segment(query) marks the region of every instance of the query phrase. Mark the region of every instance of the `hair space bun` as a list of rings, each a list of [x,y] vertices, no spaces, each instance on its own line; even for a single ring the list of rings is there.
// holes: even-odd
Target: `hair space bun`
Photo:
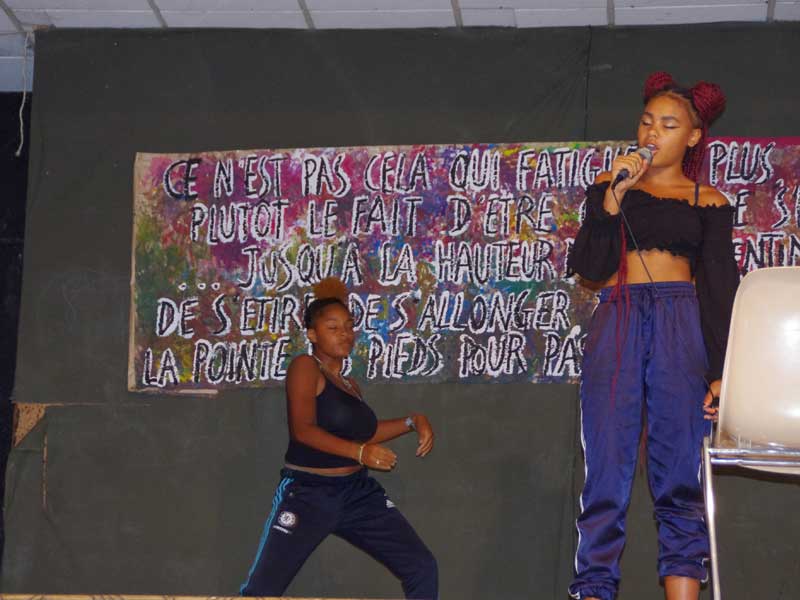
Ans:
[[[322,299],[333,298],[339,300],[346,306],[348,301],[348,291],[346,285],[337,277],[331,277],[322,279],[312,287],[315,299]]]
[[[645,102],[649,101],[653,96],[660,92],[676,87],[676,84],[673,78],[669,73],[662,71],[658,71],[650,74],[647,78],[644,85],[643,96]]]
[[[704,81],[700,81],[691,88],[692,101],[694,106],[702,120],[706,123],[711,124],[721,115],[725,108],[726,104],[726,98],[720,87],[716,84]]]
[[[700,120],[707,126],[712,124],[724,111],[726,104],[726,98],[719,85],[705,81],[700,81],[690,88],[684,88],[677,84],[672,75],[664,71],[658,71],[650,74],[645,81],[643,92],[644,101],[647,102],[659,93],[671,91],[683,96],[690,101]]]

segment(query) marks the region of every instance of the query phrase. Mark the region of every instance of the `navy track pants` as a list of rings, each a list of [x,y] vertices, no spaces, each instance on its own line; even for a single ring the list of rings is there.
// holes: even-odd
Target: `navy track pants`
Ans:
[[[253,565],[239,593],[244,596],[281,596],[313,550],[330,534],[340,537],[361,549],[387,567],[401,582],[406,599],[435,600],[438,596],[438,572],[435,558],[386,494],[382,486],[363,469],[349,476],[324,476],[283,468],[280,480]]]
[[[581,433],[586,465],[585,482],[581,498],[581,513],[577,521],[578,541],[575,563],[576,576],[569,590],[573,598],[597,597],[603,600],[613,600],[620,580],[619,559],[625,543],[625,518],[633,482],[643,418],[646,414],[646,440],[648,481],[653,498],[659,545],[658,576],[676,575],[704,580],[707,575],[705,565],[709,551],[701,479],[701,447],[710,425],[703,417],[702,403],[707,388],[704,377],[707,361],[694,285],[687,282],[662,282],[654,284],[628,284],[630,309],[626,320],[611,296],[611,287],[601,290],[600,301],[593,316],[585,346],[581,387]]]

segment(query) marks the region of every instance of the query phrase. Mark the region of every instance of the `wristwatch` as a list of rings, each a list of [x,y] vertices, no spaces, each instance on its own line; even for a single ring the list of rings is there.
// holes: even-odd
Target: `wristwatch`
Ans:
[[[412,430],[416,430],[415,424],[413,419],[411,416],[407,416],[404,422],[406,426]]]

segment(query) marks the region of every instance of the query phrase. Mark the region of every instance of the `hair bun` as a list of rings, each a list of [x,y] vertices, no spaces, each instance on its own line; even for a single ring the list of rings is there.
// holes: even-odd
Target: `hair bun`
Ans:
[[[726,105],[726,98],[720,87],[716,84],[708,82],[701,81],[691,88],[692,101],[694,106],[703,122],[707,124],[713,123],[721,114],[724,110]]]
[[[348,291],[346,285],[337,277],[332,276],[323,279],[313,286],[313,292],[316,299],[334,298],[340,301],[347,306],[348,296]]]
[[[669,73],[662,71],[658,71],[650,74],[645,82],[644,89],[644,100],[647,101],[657,93],[676,86],[673,77]]]

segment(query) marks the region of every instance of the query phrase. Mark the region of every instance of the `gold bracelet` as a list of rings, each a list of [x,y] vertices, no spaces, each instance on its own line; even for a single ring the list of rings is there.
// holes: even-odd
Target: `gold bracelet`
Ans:
[[[358,463],[361,465],[363,465],[362,458],[363,450],[366,444],[362,444],[359,446],[358,459]]]

